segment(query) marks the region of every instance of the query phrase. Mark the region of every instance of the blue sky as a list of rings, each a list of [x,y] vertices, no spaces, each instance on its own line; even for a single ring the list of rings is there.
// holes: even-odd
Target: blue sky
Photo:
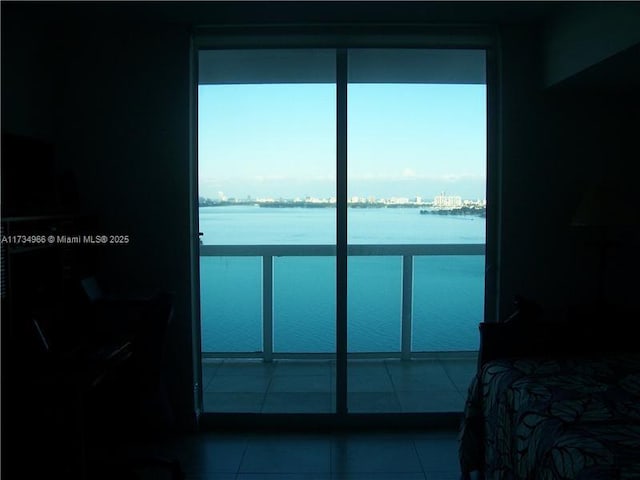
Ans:
[[[428,200],[442,191],[470,199],[485,199],[486,167],[486,87],[482,85],[424,84],[350,84],[348,91],[348,162],[349,196],[370,197],[422,197]],[[199,195],[216,199],[221,191],[228,197],[242,198],[251,197],[295,198],[335,196],[336,119],[335,84],[270,84],[266,85],[199,85]]]

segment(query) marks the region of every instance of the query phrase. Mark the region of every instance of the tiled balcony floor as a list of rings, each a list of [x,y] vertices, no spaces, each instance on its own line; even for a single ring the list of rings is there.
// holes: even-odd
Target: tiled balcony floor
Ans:
[[[262,413],[329,413],[335,411],[335,360],[278,360],[268,363],[257,360],[225,359],[203,359],[204,412]],[[469,384],[476,369],[476,353],[464,352],[457,353],[450,352],[423,359],[402,360],[396,359],[348,360],[348,411],[356,413],[462,412]]]

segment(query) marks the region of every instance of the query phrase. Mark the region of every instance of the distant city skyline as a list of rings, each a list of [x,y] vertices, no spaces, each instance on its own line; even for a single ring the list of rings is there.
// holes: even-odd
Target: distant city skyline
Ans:
[[[394,197],[415,197],[432,198],[444,191],[467,199],[482,199],[486,197],[486,89],[485,85],[419,84],[349,84],[348,96],[348,196],[387,198]],[[335,84],[271,84],[267,85],[200,85],[199,90],[199,196],[215,199],[220,191],[230,198],[265,197],[280,198],[335,197],[336,120],[335,115]]]
[[[350,195],[347,199],[348,202],[367,201],[390,201],[431,202],[440,203],[448,201],[460,202],[467,201],[485,201],[486,197],[477,197],[471,198],[458,195],[450,195],[444,191],[432,196],[423,196],[419,195],[405,196],[400,195],[382,196],[375,196],[371,195],[367,196]],[[306,200],[311,201],[336,201],[336,196],[315,196],[309,195],[289,197],[279,195],[275,196],[269,196],[249,195],[238,197],[226,195],[223,191],[219,191],[215,197],[200,194],[200,198],[213,201],[265,201],[269,200],[278,201],[302,201]]]

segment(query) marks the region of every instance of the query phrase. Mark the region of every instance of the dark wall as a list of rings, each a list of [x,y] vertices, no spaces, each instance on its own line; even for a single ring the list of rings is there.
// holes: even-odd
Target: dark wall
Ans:
[[[159,289],[175,292],[175,319],[170,327],[168,360],[172,396],[182,424],[188,424],[193,410],[191,319],[189,152],[190,93],[189,68],[190,31],[182,25],[129,20],[123,13],[110,15],[87,6],[82,14],[68,15],[51,7],[44,7],[44,14],[35,6],[16,5],[16,12],[3,4],[2,101],[2,131],[46,139],[54,143],[58,173],[68,169],[74,174],[83,211],[99,217],[94,234],[129,235],[130,244],[96,247],[99,258],[98,276],[107,290],[128,295],[147,294]]]
[[[503,26],[501,30],[501,57],[499,65],[499,121],[500,199],[499,203],[500,274],[500,299],[499,312],[509,312],[514,295],[523,295],[538,299],[544,294],[545,286],[540,281],[546,253],[544,237],[549,228],[546,213],[540,202],[541,193],[547,188],[539,182],[547,177],[541,174],[543,168],[540,164],[540,136],[544,121],[540,101],[542,90],[541,80],[540,29],[539,25],[519,25],[515,26]]]
[[[554,304],[579,303],[599,300],[637,310],[635,293],[640,285],[636,273],[640,267],[638,227],[637,180],[640,170],[637,132],[640,125],[640,98],[636,92],[625,88],[602,88],[596,84],[580,84],[576,78],[573,83],[550,89],[543,94],[542,103],[545,113],[545,124],[541,142],[543,146],[541,175],[546,177],[542,209],[550,222],[546,250],[557,267],[548,274],[547,289],[558,288],[550,298]],[[606,189],[605,209],[610,225],[603,227],[574,226],[572,222],[583,199],[595,190]],[[604,270],[600,271],[600,255],[604,255]],[[560,278],[554,281],[553,277],[561,274]]]
[[[175,292],[175,317],[169,333],[171,341],[168,357],[175,401],[179,411],[192,411],[191,342],[190,234],[189,151],[190,94],[189,71],[189,31],[184,27],[168,24],[131,23],[120,21],[100,21],[77,25],[65,32],[62,60],[59,65],[61,77],[66,79],[56,98],[59,109],[55,134],[60,159],[77,174],[80,197],[89,210],[100,215],[100,225],[108,235],[129,235],[130,243],[102,248],[100,274],[106,286],[123,293],[144,292],[154,288]]]
[[[43,140],[52,139],[55,110],[53,102],[59,79],[56,73],[56,58],[53,54],[56,37],[52,31],[52,27],[44,20],[43,15],[23,9],[6,8],[3,4],[2,9],[2,29],[1,33],[2,45],[2,129],[33,136]]]
[[[640,120],[637,67],[633,67],[640,59],[640,51],[637,46],[612,57],[550,87],[545,87],[544,74],[548,62],[544,23],[529,26],[503,27],[502,32],[500,143],[501,176],[500,231],[501,248],[500,309],[503,315],[509,312],[515,295],[525,296],[553,309],[598,300],[635,309],[635,292],[639,284],[634,272],[638,271],[638,215],[630,212],[629,219],[635,226],[612,225],[604,229],[572,226],[572,221],[580,203],[589,192],[604,185],[618,201],[610,199],[611,217],[616,209],[638,210],[635,204],[636,180],[640,171],[637,132]],[[603,237],[606,243],[604,272],[599,266]]]
[[[156,289],[174,290],[177,302],[169,355],[172,397],[183,424],[191,423],[193,409],[192,282],[190,268],[193,235],[190,217],[190,24],[236,22],[243,17],[242,8],[201,4],[184,8],[169,4],[149,9],[139,4],[132,7],[80,5],[76,7],[2,3],[2,130],[51,140],[55,145],[59,168],[74,171],[84,209],[100,216],[100,227],[108,234],[128,234],[132,242],[127,246],[114,246],[101,250],[100,274],[109,288],[126,292]],[[499,82],[499,180],[500,310],[508,313],[514,294],[524,295],[548,304],[584,300],[594,280],[593,253],[568,223],[586,185],[599,175],[603,163],[622,179],[637,171],[636,133],[630,122],[637,122],[637,113],[623,97],[613,103],[608,94],[543,88],[542,20],[511,6],[492,18],[473,2],[465,16],[500,24],[502,51]],[[323,11],[316,4],[305,11],[299,4],[293,10],[282,7],[268,18],[291,17],[321,19]],[[394,13],[396,20],[431,21],[436,17],[427,3],[408,13]],[[351,21],[362,17],[353,5],[348,12],[323,18]],[[444,20],[456,20],[456,10],[449,4],[437,12]],[[385,9],[367,10],[366,20],[385,21]],[[265,16],[248,14],[250,21],[260,21]]]

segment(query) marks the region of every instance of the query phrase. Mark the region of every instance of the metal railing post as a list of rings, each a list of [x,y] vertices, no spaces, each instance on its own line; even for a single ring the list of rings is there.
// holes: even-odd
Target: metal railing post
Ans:
[[[401,360],[408,360],[411,354],[412,313],[413,287],[413,255],[403,255],[402,280],[402,307],[401,330]]]
[[[263,360],[266,362],[271,362],[273,358],[273,257],[269,255],[263,255],[262,299],[263,335]]]

